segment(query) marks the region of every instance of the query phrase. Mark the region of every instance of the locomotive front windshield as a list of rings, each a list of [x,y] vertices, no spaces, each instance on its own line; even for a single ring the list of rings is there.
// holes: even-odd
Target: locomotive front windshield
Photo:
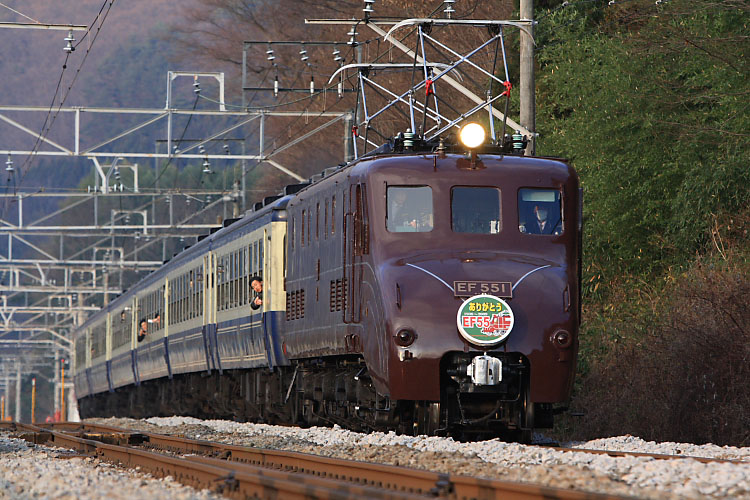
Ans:
[[[454,232],[482,234],[495,234],[500,232],[500,190],[493,187],[457,187],[451,189],[451,199],[452,227]]]
[[[428,186],[388,186],[387,191],[387,214],[386,227],[389,232],[428,232],[433,230],[433,210],[432,189]]]

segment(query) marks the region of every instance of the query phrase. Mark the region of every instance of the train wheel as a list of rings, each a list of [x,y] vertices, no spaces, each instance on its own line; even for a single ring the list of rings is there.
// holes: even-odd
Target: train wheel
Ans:
[[[415,434],[434,435],[439,428],[440,420],[440,403],[421,402],[416,404],[415,413]]]
[[[519,442],[526,444],[530,444],[533,437],[533,431],[535,420],[534,404],[530,399],[530,391],[527,385],[524,391],[524,395],[520,409],[519,415],[520,429]]]

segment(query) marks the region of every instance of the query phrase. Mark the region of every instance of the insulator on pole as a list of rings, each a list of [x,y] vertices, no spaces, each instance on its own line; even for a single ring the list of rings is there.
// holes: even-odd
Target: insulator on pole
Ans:
[[[455,13],[455,9],[453,7],[454,2],[455,4],[455,0],[444,0],[445,8],[443,11],[446,15],[446,17],[450,19],[451,15]]]
[[[67,43],[63,50],[67,53],[69,54],[75,51],[75,47],[72,43],[76,41],[72,30],[69,30],[67,37],[63,40]]]

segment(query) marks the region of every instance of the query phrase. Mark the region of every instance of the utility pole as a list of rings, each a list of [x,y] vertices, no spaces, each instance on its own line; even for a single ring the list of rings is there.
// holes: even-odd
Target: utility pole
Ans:
[[[527,156],[536,154],[535,100],[534,49],[533,37],[521,31],[520,36],[520,124],[531,132],[526,152]],[[534,0],[520,0],[520,17],[522,21],[529,21],[528,28],[533,36],[534,30]]]

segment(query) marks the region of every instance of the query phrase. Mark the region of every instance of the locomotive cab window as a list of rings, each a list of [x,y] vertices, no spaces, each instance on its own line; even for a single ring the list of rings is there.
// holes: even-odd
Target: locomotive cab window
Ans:
[[[462,187],[458,186],[451,189],[451,221],[453,231],[461,233],[490,234],[496,234],[500,232],[500,190],[493,187]]]
[[[558,235],[563,233],[561,194],[559,190],[551,189],[523,188],[518,193],[519,231],[526,234],[547,235]]]
[[[389,232],[428,232],[433,230],[433,212],[432,189],[428,186],[392,186],[387,188],[386,200],[387,206],[386,227]]]

